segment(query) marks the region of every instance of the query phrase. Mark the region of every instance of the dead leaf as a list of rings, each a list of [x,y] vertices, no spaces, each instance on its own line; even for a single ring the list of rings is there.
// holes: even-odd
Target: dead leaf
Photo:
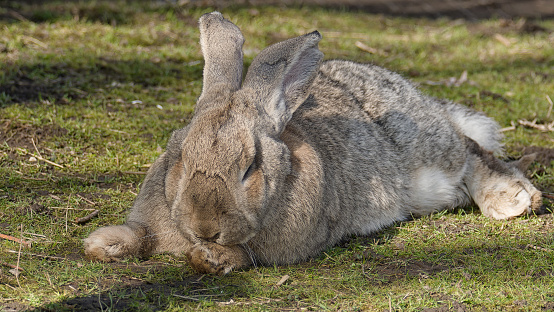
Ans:
[[[370,47],[359,41],[355,41],[355,46],[362,50],[371,54],[374,54],[382,56],[387,56],[387,52],[386,54],[384,51],[374,48]]]
[[[20,276],[18,275],[22,272],[20,270],[13,268],[15,269],[11,269],[7,272],[9,272],[15,276],[16,278]]]
[[[468,81],[468,75],[466,70],[464,70],[461,75],[458,79],[455,84],[455,86],[459,87],[459,86]]]
[[[509,47],[513,44],[511,40],[507,38],[502,35],[497,33],[497,34],[494,35],[494,39],[495,39],[505,46],[508,47]]]
[[[61,198],[55,195],[51,194],[49,194],[50,197],[56,200],[61,201]]]
[[[277,287],[279,287],[285,283],[290,277],[289,275],[284,275],[276,284]]]

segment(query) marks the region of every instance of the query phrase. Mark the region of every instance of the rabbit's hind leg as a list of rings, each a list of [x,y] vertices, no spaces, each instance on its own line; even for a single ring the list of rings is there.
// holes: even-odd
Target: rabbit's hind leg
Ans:
[[[439,211],[469,204],[471,200],[463,183],[463,179],[468,166],[464,166],[461,170],[454,172],[447,172],[438,168],[431,167],[421,168],[415,172],[412,185],[411,207],[410,212],[413,216],[417,217],[427,215]]]
[[[532,212],[540,208],[542,201],[542,195],[520,171],[515,165],[506,163],[496,158],[491,153],[490,154],[475,146],[471,146],[470,151],[472,167],[466,179],[466,184],[471,195],[474,201],[479,207],[482,213],[487,216],[496,219],[508,219]]]

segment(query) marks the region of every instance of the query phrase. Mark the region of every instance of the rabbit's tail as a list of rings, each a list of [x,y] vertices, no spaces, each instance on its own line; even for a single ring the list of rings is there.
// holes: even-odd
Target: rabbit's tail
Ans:
[[[460,128],[465,136],[469,137],[480,145],[485,150],[493,153],[497,156],[502,156],[504,152],[502,142],[503,136],[500,130],[500,126],[493,119],[488,117],[484,114],[455,103],[448,102],[445,103],[445,107],[450,114],[453,120]]]

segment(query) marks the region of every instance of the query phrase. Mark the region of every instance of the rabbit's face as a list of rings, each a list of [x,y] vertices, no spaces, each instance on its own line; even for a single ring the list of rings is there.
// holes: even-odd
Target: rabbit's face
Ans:
[[[288,152],[284,144],[265,135],[266,131],[255,132],[260,114],[254,106],[248,106],[248,97],[242,96],[236,93],[227,101],[223,100],[195,117],[192,121],[182,142],[180,155],[170,167],[166,179],[166,195],[170,204],[173,218],[183,233],[193,242],[210,241],[222,245],[233,245],[246,243],[260,230],[267,215],[266,202],[274,196],[285,175],[290,171],[287,166]]]
[[[222,245],[245,244],[269,223],[279,219],[279,209],[271,209],[289,199],[283,192],[285,180],[291,173],[290,152],[286,146],[279,138],[296,109],[308,96],[308,89],[314,78],[323,55],[316,47],[322,35],[315,32],[273,45],[263,50],[253,61],[243,82],[242,46],[244,39],[239,29],[218,12],[202,15],[199,22],[201,47],[205,62],[203,74],[203,88],[195,109],[195,116],[187,128],[176,132],[168,144],[167,163],[168,168],[165,181],[166,196],[172,217],[183,234],[192,242],[210,241]]]

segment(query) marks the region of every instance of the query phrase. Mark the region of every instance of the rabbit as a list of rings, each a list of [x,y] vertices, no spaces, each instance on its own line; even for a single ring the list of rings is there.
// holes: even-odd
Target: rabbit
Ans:
[[[101,227],[84,240],[85,253],[89,258],[102,261],[115,261],[128,257],[145,257],[160,253],[186,255],[192,268],[202,273],[224,274],[254,265],[285,265],[305,261],[352,235],[368,235],[400,221],[446,209],[475,204],[485,216],[495,219],[508,219],[537,210],[542,203],[541,194],[517,167],[531,159],[510,163],[499,160],[503,148],[498,124],[484,114],[454,103],[425,96],[400,75],[377,66],[342,60],[324,60],[317,46],[322,36],[316,31],[269,46],[256,56],[243,80],[243,36],[238,27],[217,12],[204,14],[199,20],[201,50],[205,60],[202,90],[189,125],[171,134],[166,150],[150,168],[124,225]]]

